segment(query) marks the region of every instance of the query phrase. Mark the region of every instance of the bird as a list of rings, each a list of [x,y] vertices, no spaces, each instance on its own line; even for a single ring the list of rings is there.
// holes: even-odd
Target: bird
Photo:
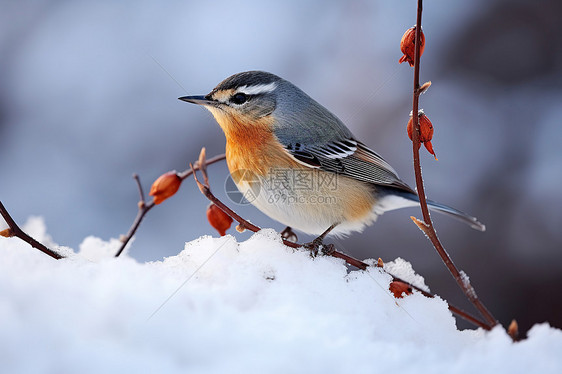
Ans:
[[[360,232],[387,211],[420,205],[417,193],[400,178],[395,170],[379,154],[357,139],[339,118],[292,83],[274,74],[262,71],[247,71],[232,75],[221,82],[207,95],[179,97],[183,101],[199,105],[209,110],[225,134],[226,140],[226,160],[232,179],[242,194],[256,207],[271,218],[291,228],[318,237],[313,241],[319,246],[327,235],[344,236],[354,232]],[[427,199],[429,209],[454,217],[481,231],[486,227],[475,218],[459,210]]]

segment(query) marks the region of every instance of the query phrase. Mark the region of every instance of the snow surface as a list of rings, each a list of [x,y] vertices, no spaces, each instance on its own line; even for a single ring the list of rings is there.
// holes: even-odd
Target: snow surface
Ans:
[[[312,259],[307,253],[293,250],[282,245],[278,234],[271,230],[264,230],[239,244],[233,236],[215,238],[206,236],[188,243],[180,254],[159,261],[140,263],[126,255],[117,259],[112,257],[119,243],[91,237],[84,239],[77,254],[59,246],[70,258],[56,261],[14,238],[0,240],[0,373],[105,373],[120,372],[201,373],[366,373],[383,372],[412,373],[510,373],[525,372],[562,373],[562,332],[545,324],[536,325],[530,330],[528,339],[514,344],[501,327],[487,333],[482,330],[458,330],[445,302],[439,298],[429,299],[417,293],[399,300],[393,298],[388,290],[390,277],[377,269],[349,272],[342,260],[322,256]],[[398,275],[423,285],[423,278],[415,273],[407,262],[400,259],[386,266]],[[54,245],[41,219],[33,218],[23,228],[41,241]]]

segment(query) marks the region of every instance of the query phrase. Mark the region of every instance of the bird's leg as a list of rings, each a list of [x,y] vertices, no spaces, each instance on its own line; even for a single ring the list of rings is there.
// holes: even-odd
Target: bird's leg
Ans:
[[[296,234],[292,229],[290,226],[288,226],[280,233],[283,239],[291,241],[296,243],[298,240],[298,238]]]
[[[334,223],[326,230],[319,236],[309,243],[304,244],[303,247],[310,250],[312,256],[316,256],[318,253],[318,249],[322,249],[322,253],[329,254],[334,251],[334,245],[332,244],[324,245],[323,240],[339,223]]]

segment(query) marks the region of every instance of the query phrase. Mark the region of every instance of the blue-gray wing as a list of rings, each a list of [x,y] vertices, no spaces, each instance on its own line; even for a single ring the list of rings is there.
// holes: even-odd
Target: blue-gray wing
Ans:
[[[349,129],[334,115],[299,89],[287,81],[279,80],[277,91],[278,95],[291,98],[291,100],[278,100],[275,112],[276,120],[273,125],[274,134],[287,151],[291,155],[300,163],[309,167],[344,175],[365,182],[397,188],[404,191],[413,192],[411,188],[401,181],[394,169],[379,155],[354,138]]]
[[[393,187],[410,192],[414,192],[408,185],[401,181],[396,172],[381,156],[360,142],[351,137],[343,139],[329,142],[321,144],[305,145],[298,143],[291,143],[283,144],[288,153],[292,155],[299,163],[312,168],[317,168],[326,171],[347,176],[357,180],[375,184]]]

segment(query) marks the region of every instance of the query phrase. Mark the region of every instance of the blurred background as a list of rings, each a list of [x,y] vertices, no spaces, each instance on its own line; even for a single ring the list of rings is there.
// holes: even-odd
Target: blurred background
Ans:
[[[208,93],[219,81],[234,73],[256,69],[269,71],[287,78],[341,118],[360,139],[383,155],[407,183],[414,185],[410,139],[405,134],[410,109],[413,71],[407,64],[398,65],[401,34],[415,23],[416,1],[404,1],[224,1],[46,1],[20,2],[4,0],[0,4],[0,199],[20,224],[32,215],[43,216],[55,242],[77,249],[88,234],[107,239],[126,233],[136,214],[138,194],[131,175],[138,172],[147,192],[153,180],[170,169],[184,170],[205,145],[209,157],[224,152],[225,138],[209,112],[177,100],[180,95]],[[436,162],[422,147],[422,163],[428,197],[476,215],[488,228],[483,234],[447,217],[433,215],[440,237],[457,265],[468,273],[480,297],[505,326],[515,317],[524,332],[534,323],[545,321],[562,328],[562,194],[562,160],[559,149],[562,138],[562,44],[560,40],[562,5],[560,1],[479,0],[459,2],[436,0],[425,3],[422,25],[427,39],[420,80],[434,82],[420,104],[433,122]],[[433,291],[453,303],[473,312],[432,247],[408,217],[421,215],[417,209],[388,212],[363,233],[336,240],[337,247],[358,258],[407,259]],[[205,220],[206,201],[191,179],[186,180],[178,194],[147,214],[129,253],[141,262],[177,254],[186,242],[206,234],[217,235]],[[224,185],[228,173],[224,163],[209,167],[213,191],[226,201]],[[283,228],[252,207],[232,206],[248,219],[264,227]],[[229,230],[242,241],[251,235]]]

